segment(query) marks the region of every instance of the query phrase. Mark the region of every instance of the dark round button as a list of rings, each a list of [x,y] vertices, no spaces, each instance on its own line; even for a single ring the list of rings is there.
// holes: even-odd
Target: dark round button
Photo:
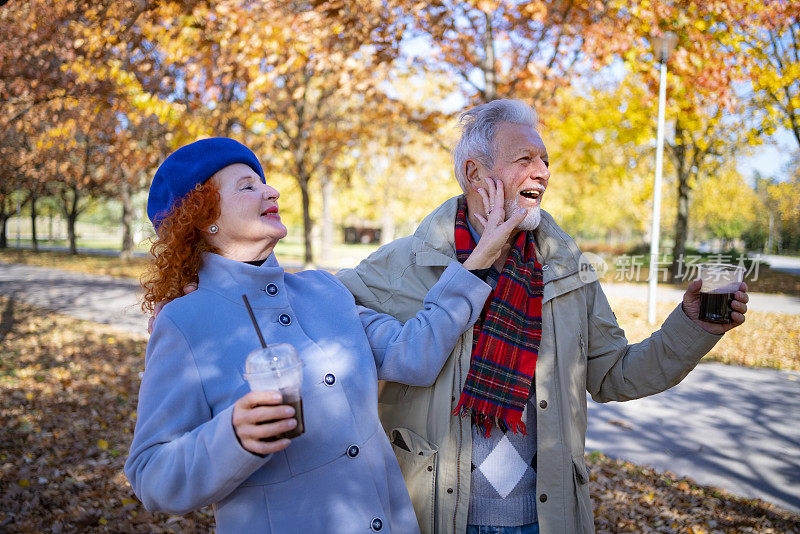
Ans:
[[[432,466],[428,466],[427,469],[427,471],[431,472],[433,470]]]
[[[381,531],[383,526],[382,521],[381,519],[376,517],[372,521],[370,526],[373,531],[377,532]]]
[[[539,500],[543,503],[547,501],[547,495],[543,493],[543,494],[540,495]]]
[[[325,384],[329,386],[332,386],[335,382],[336,379],[334,375],[330,373],[329,373],[325,375],[324,380]]]
[[[449,488],[446,490],[448,494],[452,494],[454,490],[452,489],[454,488]]]
[[[281,314],[279,317],[279,322],[283,325],[289,325],[291,322],[291,318],[289,315],[285,314]]]
[[[545,409],[546,408],[548,403],[547,402],[546,400],[541,400],[539,403],[539,405],[541,409]]]
[[[352,445],[348,448],[347,453],[347,455],[352,458],[355,458],[359,453],[359,447],[356,445]]]
[[[278,292],[278,287],[274,284],[271,283],[266,286],[266,293],[272,296],[276,295]]]

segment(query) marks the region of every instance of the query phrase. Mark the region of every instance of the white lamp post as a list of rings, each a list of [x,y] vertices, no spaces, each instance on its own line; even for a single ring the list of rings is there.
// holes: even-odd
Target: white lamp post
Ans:
[[[655,324],[656,320],[655,301],[657,282],[657,271],[660,229],[661,188],[662,178],[666,88],[667,62],[677,43],[677,35],[672,32],[666,32],[661,36],[653,36],[650,41],[656,58],[660,64],[659,99],[655,176],[653,205],[648,296],[648,320],[650,324]]]

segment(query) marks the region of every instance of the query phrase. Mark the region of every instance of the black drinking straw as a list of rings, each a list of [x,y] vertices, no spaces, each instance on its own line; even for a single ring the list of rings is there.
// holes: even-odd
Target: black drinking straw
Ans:
[[[261,344],[262,348],[266,348],[266,343],[264,339],[263,335],[259,327],[247,297],[245,294],[241,294],[248,312]]]

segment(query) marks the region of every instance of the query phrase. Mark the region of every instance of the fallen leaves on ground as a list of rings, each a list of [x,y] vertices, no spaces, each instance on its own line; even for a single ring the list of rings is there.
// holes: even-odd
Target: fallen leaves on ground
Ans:
[[[206,532],[212,529],[213,517],[209,509],[181,517],[147,512],[134,495],[122,471],[133,432],[139,381],[138,374],[143,368],[145,341],[97,324],[75,320],[0,297],[0,343],[3,347],[0,362],[0,468],[0,532]]]
[[[749,310],[746,314],[746,320],[744,324],[727,332],[704,359],[729,364],[790,370],[800,370],[800,316],[796,315]],[[659,326],[652,326],[647,321],[647,306],[644,302],[632,299],[610,298],[610,304],[620,324],[630,342],[637,342],[648,337]],[[657,302],[657,321],[659,325],[679,303]]]
[[[618,460],[614,460],[596,452],[587,455],[587,464],[590,469],[590,488],[595,514],[595,526],[598,534],[623,533],[648,534],[653,533],[708,534],[738,533],[777,534],[800,533],[800,517],[763,501],[735,497],[720,489],[698,485],[690,479],[678,477],[671,473],[661,473],[653,469]]]
[[[133,432],[139,381],[138,374],[143,366],[145,340],[100,325],[81,321],[38,309],[0,296],[0,342],[3,348],[0,363],[0,473],[0,532],[211,532],[214,518],[208,508],[180,517],[146,511],[134,495],[122,471]],[[609,459],[595,452],[586,458],[591,469],[590,482],[598,533],[678,533],[682,534],[757,533],[800,533],[800,517],[758,500],[738,499],[716,489],[699,486],[690,480]]]

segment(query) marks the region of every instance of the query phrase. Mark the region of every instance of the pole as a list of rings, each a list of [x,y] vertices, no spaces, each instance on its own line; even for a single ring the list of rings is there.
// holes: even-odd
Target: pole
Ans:
[[[16,212],[17,222],[16,243],[16,247],[19,251],[21,248],[21,206],[19,196],[17,196],[17,201]]]
[[[653,218],[652,225],[648,295],[648,322],[653,326],[656,322],[655,300],[657,285],[657,272],[660,229],[661,188],[663,165],[663,155],[666,89],[667,61],[663,57],[660,63],[659,100],[656,157],[656,162],[654,186]]]

